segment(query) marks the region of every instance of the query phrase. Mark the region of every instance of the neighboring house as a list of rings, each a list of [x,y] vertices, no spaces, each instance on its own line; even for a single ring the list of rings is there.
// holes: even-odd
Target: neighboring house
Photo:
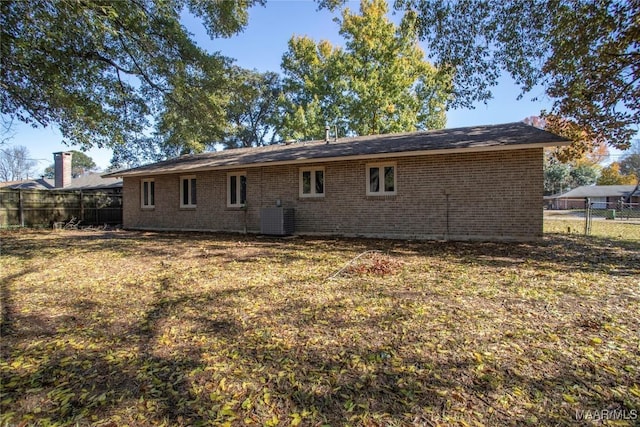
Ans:
[[[410,133],[370,136],[239,149],[185,156],[141,167],[106,174],[105,177],[123,177],[123,226],[127,229],[224,231],[274,234],[270,224],[295,216],[295,234],[338,235],[397,238],[472,240],[534,240],[542,237],[543,163],[543,148],[569,144],[564,138],[522,123],[501,124]]]
[[[591,186],[581,186],[561,194],[545,197],[548,206],[552,209],[584,209],[585,205],[585,199],[589,198],[593,208],[598,209],[614,209],[622,202],[635,204],[640,202],[640,189],[635,185],[595,185]]]
[[[0,182],[0,188],[5,189],[20,189],[47,190],[55,188],[54,183],[52,179],[44,178],[40,178],[38,179],[30,179],[15,181],[10,181]]]
[[[72,179],[70,184],[65,187],[55,187],[55,179],[43,178],[35,179],[0,183],[0,188],[15,189],[53,190],[74,191],[82,190],[85,191],[97,191],[115,193],[119,194],[122,189],[122,179],[112,178],[103,178],[100,173],[89,173]]]
[[[90,191],[117,194],[121,193],[122,185],[122,179],[118,178],[104,178],[98,173],[88,173],[75,178],[72,177],[72,169],[71,165],[72,157],[72,152],[60,152],[54,154],[54,165],[55,179],[44,178],[7,182],[0,182],[0,188],[13,189],[38,190],[77,191]]]

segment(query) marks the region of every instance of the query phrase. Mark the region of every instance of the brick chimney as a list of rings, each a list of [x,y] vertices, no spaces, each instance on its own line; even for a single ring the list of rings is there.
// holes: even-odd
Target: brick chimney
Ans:
[[[68,186],[71,184],[72,176],[72,152],[58,152],[54,154],[55,181],[54,188],[63,188]]]

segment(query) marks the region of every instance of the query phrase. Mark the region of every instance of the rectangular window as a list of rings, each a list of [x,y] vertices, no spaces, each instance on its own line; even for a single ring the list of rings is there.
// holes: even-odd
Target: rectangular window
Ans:
[[[379,180],[379,168],[375,167],[377,168],[370,168],[369,171],[369,192],[372,193],[376,193],[380,191]]]
[[[316,170],[315,173],[315,193],[319,195],[321,194],[324,195],[324,170]]]
[[[153,179],[143,179],[141,182],[141,208],[155,208],[155,184]]]
[[[392,166],[385,166],[384,169],[385,188],[384,189],[385,192],[394,192],[395,178],[395,168]]]
[[[396,195],[396,165],[392,163],[390,164],[370,164],[366,166],[367,184],[367,195],[375,196]]]
[[[302,194],[305,195],[310,195],[311,193],[311,171],[303,171],[302,174]]]
[[[323,167],[317,167],[313,168],[300,168],[300,197],[324,197],[324,176],[325,172]]]
[[[185,208],[193,208],[197,206],[196,177],[194,176],[185,176],[180,178],[181,182],[180,193],[180,207]]]
[[[234,172],[228,174],[227,197],[227,206],[237,208],[245,206],[247,194],[247,185],[246,172]]]

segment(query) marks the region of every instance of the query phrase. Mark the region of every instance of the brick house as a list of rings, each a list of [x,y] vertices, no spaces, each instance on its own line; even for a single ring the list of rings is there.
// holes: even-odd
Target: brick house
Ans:
[[[128,229],[155,230],[229,231],[272,234],[267,223],[281,210],[283,218],[295,216],[294,233],[299,234],[337,235],[393,238],[471,240],[534,240],[542,236],[543,164],[543,147],[569,144],[565,139],[522,123],[507,124],[396,134],[346,138],[230,150],[187,156],[104,175],[123,178],[123,226]]]
[[[585,209],[585,200],[588,198],[593,209],[619,209],[620,203],[635,205],[640,204],[640,185],[592,185],[590,186],[580,186],[564,193],[545,197],[548,208],[561,210],[580,209]]]

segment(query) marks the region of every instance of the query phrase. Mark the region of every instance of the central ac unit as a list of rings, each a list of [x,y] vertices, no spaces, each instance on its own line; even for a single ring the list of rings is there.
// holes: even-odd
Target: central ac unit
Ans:
[[[295,233],[295,217],[293,208],[273,207],[266,208],[261,208],[260,213],[261,233],[267,235],[289,235]]]

